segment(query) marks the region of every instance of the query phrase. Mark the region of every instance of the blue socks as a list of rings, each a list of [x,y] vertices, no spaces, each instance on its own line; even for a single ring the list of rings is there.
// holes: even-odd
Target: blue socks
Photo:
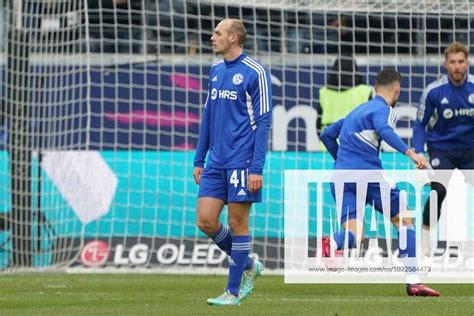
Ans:
[[[225,226],[221,224],[219,228],[213,236],[211,237],[216,244],[219,248],[230,256],[231,256],[232,244],[232,234],[229,228],[230,227]],[[247,270],[251,268],[253,264],[253,260],[249,257],[247,257],[244,270]]]
[[[401,226],[398,235],[399,246],[398,244],[399,251],[400,258],[407,257],[413,258],[416,257],[416,235],[413,226]],[[342,230],[333,234],[333,239],[337,245],[337,249],[339,250],[344,248],[345,239],[347,235],[349,249],[355,247],[355,236],[352,231],[348,230]],[[402,235],[402,232],[406,232],[405,235]]]
[[[406,276],[407,284],[415,284],[420,282],[419,276],[416,269],[417,264],[416,251],[416,234],[413,226],[403,226],[399,227],[398,236],[398,242],[399,256],[404,266],[409,268],[406,272]],[[413,269],[410,267],[416,267]]]
[[[340,250],[344,248],[346,235],[347,235],[348,243],[348,248],[354,248],[356,243],[355,241],[355,237],[354,233],[350,230],[349,229],[345,230],[344,229],[342,230],[334,233],[333,235],[333,239],[337,245],[337,250]]]
[[[399,254],[400,258],[402,258],[407,257],[412,258],[416,257],[416,234],[413,226],[409,225],[411,226],[402,226],[399,228],[398,235],[398,242]],[[401,234],[405,231],[406,231],[406,236]]]
[[[221,224],[219,228],[216,233],[212,236],[211,237],[218,247],[223,251],[230,255],[232,243],[232,235],[230,230],[229,227],[225,226]]]
[[[239,288],[242,276],[246,263],[250,250],[250,239],[248,235],[246,236],[233,236],[232,240],[232,244],[231,255],[229,262],[229,276],[227,288],[228,291],[235,296],[239,296]]]
[[[399,254],[401,258],[406,257],[412,258],[416,257],[416,235],[413,226],[402,226],[398,232],[399,250]],[[339,250],[344,248],[345,239],[347,235],[349,249],[355,247],[355,236],[352,231],[348,230],[342,230],[333,234],[333,239],[337,245],[337,249]],[[406,231],[405,235],[400,234],[402,231]]]

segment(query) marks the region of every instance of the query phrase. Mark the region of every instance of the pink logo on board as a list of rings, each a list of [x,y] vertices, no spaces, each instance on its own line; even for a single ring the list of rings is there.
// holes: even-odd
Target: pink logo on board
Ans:
[[[168,127],[173,126],[184,127],[201,122],[199,116],[191,113],[187,113],[182,111],[176,111],[173,113],[165,111],[139,110],[135,110],[130,112],[114,113],[104,113],[106,120],[116,121],[125,124],[142,123],[146,124],[150,126],[157,126]]]
[[[109,246],[106,242],[99,240],[95,240],[97,241],[92,241],[86,244],[82,249],[80,259],[81,257],[81,263],[86,266],[91,267],[96,267],[104,265],[109,258],[110,252]]]

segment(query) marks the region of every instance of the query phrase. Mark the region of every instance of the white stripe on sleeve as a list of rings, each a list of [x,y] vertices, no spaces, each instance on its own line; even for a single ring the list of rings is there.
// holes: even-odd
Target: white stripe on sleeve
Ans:
[[[257,72],[258,76],[259,85],[260,91],[260,115],[269,112],[269,106],[268,85],[267,78],[265,74],[264,68],[255,61],[249,57],[245,57],[242,62]]]

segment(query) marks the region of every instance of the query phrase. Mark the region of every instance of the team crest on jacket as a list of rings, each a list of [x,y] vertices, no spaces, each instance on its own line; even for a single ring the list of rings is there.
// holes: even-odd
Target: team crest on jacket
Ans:
[[[474,104],[474,93],[473,93],[469,95],[468,99],[469,103]]]
[[[232,81],[234,85],[240,85],[243,81],[244,78],[242,74],[240,73],[238,73],[234,75]]]
[[[440,165],[440,159],[438,158],[434,158],[433,160],[432,158],[431,165],[432,167],[436,167]]]

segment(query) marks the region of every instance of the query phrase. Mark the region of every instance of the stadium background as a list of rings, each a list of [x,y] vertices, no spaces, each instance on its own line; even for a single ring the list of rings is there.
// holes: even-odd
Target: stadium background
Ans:
[[[240,17],[246,23],[249,33],[246,50],[267,65],[272,73],[273,103],[273,127],[266,167],[266,184],[263,192],[264,202],[255,207],[251,221],[251,234],[255,240],[253,252],[261,257],[268,268],[282,268],[283,206],[283,170],[288,169],[330,169],[333,161],[320,147],[314,123],[317,117],[319,88],[324,85],[335,58],[345,53],[354,53],[364,80],[371,86],[380,67],[396,67],[404,76],[398,112],[397,130],[410,144],[412,124],[423,88],[442,73],[442,51],[453,39],[472,44],[472,11],[459,7],[419,4],[423,10],[417,12],[415,2],[385,7],[371,1],[360,3],[376,9],[365,11],[354,2],[347,8],[338,2],[339,11],[333,9],[330,2],[294,3],[290,1],[240,4],[235,1],[88,1],[87,20],[79,8],[80,0],[69,6],[63,0],[44,5],[37,1],[24,1],[24,28],[30,37],[28,48],[35,59],[28,70],[32,85],[28,92],[28,101],[34,108],[32,119],[32,149],[37,150],[80,149],[97,150],[119,181],[107,214],[83,224],[46,173],[40,170],[32,175],[40,181],[32,183],[36,206],[44,214],[49,226],[38,237],[41,250],[34,253],[35,266],[47,266],[58,261],[75,266],[106,266],[149,267],[226,266],[226,261],[213,262],[220,254],[209,255],[211,246],[195,226],[196,187],[191,178],[193,153],[197,140],[201,107],[206,97],[207,75],[211,63],[218,59],[210,54],[209,39],[214,24],[222,17]],[[0,208],[5,213],[11,209],[8,162],[5,146],[8,142],[7,129],[3,127],[2,142]],[[406,158],[385,148],[382,158],[387,169],[412,168]],[[7,266],[11,256],[9,235],[7,230],[3,235],[3,244],[0,262]],[[117,248],[130,257],[134,249],[148,254],[142,259],[115,262]],[[160,246],[171,243],[177,247],[168,246],[168,263],[156,262]],[[45,53],[62,56],[59,62],[47,66],[42,58]],[[9,7],[3,6],[3,32],[7,32]],[[88,261],[84,248],[102,254]],[[74,53],[82,56],[83,63],[74,62]],[[32,169],[37,171],[38,159],[33,158]],[[202,244],[208,248],[202,253],[195,247]],[[1,92],[6,95],[6,79]],[[325,201],[331,200],[326,191]],[[339,26],[332,24],[337,19]]]

